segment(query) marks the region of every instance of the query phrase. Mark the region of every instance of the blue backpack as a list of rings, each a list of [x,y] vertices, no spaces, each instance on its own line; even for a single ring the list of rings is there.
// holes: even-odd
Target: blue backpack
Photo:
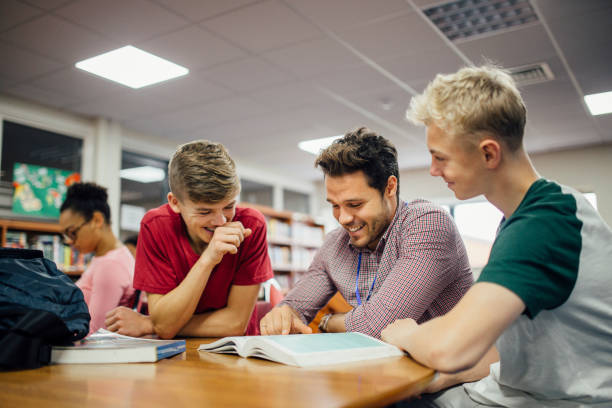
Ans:
[[[86,336],[89,330],[90,315],[81,290],[63,273],[59,271],[54,263],[44,258],[42,251],[34,250],[0,248],[0,369],[14,369],[35,368],[49,363],[52,345],[67,345]]]

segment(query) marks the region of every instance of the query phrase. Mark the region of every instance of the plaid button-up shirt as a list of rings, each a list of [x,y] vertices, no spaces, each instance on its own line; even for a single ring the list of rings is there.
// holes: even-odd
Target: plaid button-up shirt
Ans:
[[[411,318],[420,323],[448,312],[471,286],[473,281],[464,244],[450,215],[438,206],[424,200],[415,200],[409,203],[400,202],[394,218],[381,238],[375,250],[352,247],[347,230],[339,228],[329,233],[313,260],[308,271],[281,303],[289,305],[300,314],[305,322],[310,322],[337,290],[355,308],[345,315],[345,323],[347,331],[361,332],[379,338],[381,330],[396,319]],[[358,282],[358,288],[362,304],[357,305],[356,284],[358,259],[360,252],[362,256]],[[370,299],[366,300],[373,282],[374,286]]]

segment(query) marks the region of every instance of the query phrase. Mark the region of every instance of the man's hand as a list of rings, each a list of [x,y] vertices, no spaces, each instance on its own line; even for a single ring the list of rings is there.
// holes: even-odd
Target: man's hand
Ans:
[[[134,337],[138,337],[155,333],[152,322],[149,316],[143,315],[133,310],[123,306],[110,310],[106,315],[105,323],[107,330],[119,333],[120,334]]]
[[[213,236],[203,253],[202,257],[206,258],[210,261],[212,265],[217,265],[226,253],[236,254],[239,247],[245,238],[252,234],[252,230],[243,226],[241,222],[236,221],[227,223],[222,226],[215,228]]]
[[[261,319],[260,326],[261,335],[276,335],[280,334],[284,335],[289,334],[312,334],[312,329],[303,323],[295,311],[289,305],[285,305],[273,308],[273,309]]]
[[[381,335],[382,340],[403,349],[405,348],[404,341],[408,334],[415,330],[418,326],[415,320],[409,318],[397,320],[387,326],[386,328],[382,330]]]

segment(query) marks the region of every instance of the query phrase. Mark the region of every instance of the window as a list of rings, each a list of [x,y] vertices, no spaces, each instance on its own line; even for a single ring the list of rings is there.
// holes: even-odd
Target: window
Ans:
[[[131,152],[123,151],[121,167],[122,171],[121,182],[121,212],[119,217],[120,221],[120,235],[122,240],[138,231],[141,218],[147,210],[157,207],[167,202],[167,194],[169,190],[167,176],[167,161]]]
[[[480,269],[486,265],[492,245],[495,239],[496,232],[503,215],[497,208],[487,201],[460,204],[453,206],[452,211],[459,231],[465,244],[470,264],[472,268],[477,274]]]
[[[306,214],[310,214],[310,198],[308,194],[298,192],[286,189],[283,189],[283,208],[286,210]]]
[[[262,205],[270,207],[273,207],[273,186],[266,184],[260,183],[246,179],[241,179],[241,199],[240,201],[248,203]]]

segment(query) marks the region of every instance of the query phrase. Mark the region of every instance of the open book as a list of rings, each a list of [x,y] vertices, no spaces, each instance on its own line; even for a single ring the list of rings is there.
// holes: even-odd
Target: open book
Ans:
[[[314,334],[275,335],[269,336],[249,336],[227,337],[208,344],[201,344],[197,350],[218,353],[237,354],[243,357],[256,357],[294,366],[307,367],[352,362],[394,356],[401,356],[405,353],[396,347],[361,333],[322,333]]]
[[[154,362],[184,352],[186,348],[185,340],[162,340],[143,338],[138,338],[121,335],[101,329],[71,346],[53,346],[51,353],[51,363],[68,364],[92,363],[96,364],[146,362]]]

